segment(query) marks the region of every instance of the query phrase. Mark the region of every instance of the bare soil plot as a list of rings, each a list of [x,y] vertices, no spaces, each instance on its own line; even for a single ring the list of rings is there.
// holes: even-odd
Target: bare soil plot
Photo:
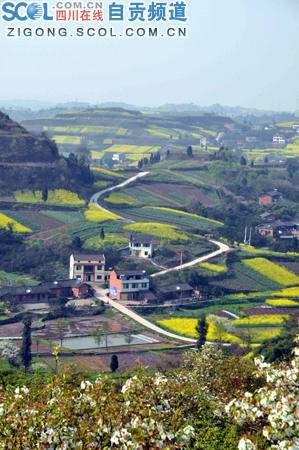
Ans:
[[[43,228],[47,230],[56,228],[66,225],[62,222],[34,211],[18,211],[19,214],[26,218],[27,218],[32,221],[43,227]]]
[[[296,275],[299,276],[299,265],[293,262],[282,262],[278,263],[279,266],[284,267],[288,270],[292,272]]]
[[[66,365],[71,362],[75,363],[78,367],[89,372],[110,372],[110,360],[108,364],[103,357],[96,355],[75,355],[70,357],[68,356],[64,356],[60,353],[59,358],[60,367],[64,367]],[[52,357],[43,357],[42,360],[53,370],[55,370],[56,364]]]
[[[189,198],[194,198],[199,201],[205,206],[216,206],[217,202],[201,192],[198,188],[186,185],[175,184],[167,183],[163,184],[162,182],[157,184],[150,184],[150,188],[153,192],[163,196],[166,196],[170,198],[175,199],[175,197],[172,197],[172,194],[177,193],[182,196],[181,200],[185,199],[186,203]]]
[[[0,337],[4,338],[5,337],[21,337],[22,335],[23,324],[20,320],[20,322],[9,324],[4,325],[0,325]],[[32,328],[35,327],[39,327],[41,326],[37,320],[32,321]]]
[[[84,317],[79,317],[67,318],[65,319],[68,324],[68,329],[65,334],[65,338],[73,337],[78,336],[90,336],[90,330],[94,328],[100,328],[104,322],[108,322],[110,325],[110,331],[113,332],[129,331],[129,328],[122,325],[116,321],[106,318],[102,316],[88,316]],[[56,326],[57,320],[45,321],[46,327],[47,328],[40,330],[35,331],[31,334],[35,337],[38,337],[47,340],[51,339],[52,340],[59,339],[59,334]]]
[[[119,370],[122,371],[130,369],[135,366],[139,363],[146,367],[150,369],[155,369],[171,367],[177,367],[181,365],[181,352],[175,353],[158,352],[148,351],[150,352],[139,353],[135,353],[131,352],[122,354],[118,354]],[[109,366],[110,363],[111,355],[105,355],[102,357]]]

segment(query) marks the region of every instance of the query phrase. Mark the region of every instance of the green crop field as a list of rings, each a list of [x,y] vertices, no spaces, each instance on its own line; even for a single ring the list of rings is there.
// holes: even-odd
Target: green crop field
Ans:
[[[84,221],[85,219],[84,214],[80,212],[72,211],[68,212],[62,211],[52,211],[48,210],[50,211],[38,211],[42,214],[60,221],[66,224],[71,224]]]
[[[45,228],[26,217],[23,216],[15,211],[7,210],[1,210],[0,212],[8,217],[9,217],[24,226],[30,229],[35,232],[37,232],[45,230]]]
[[[134,209],[131,210],[132,214],[137,215],[140,217],[158,221],[171,223],[176,224],[181,226],[194,227],[198,226],[205,229],[209,229],[216,228],[222,225],[221,223],[214,222],[199,216],[194,215],[181,212],[166,208],[158,208],[144,207],[138,210]],[[130,213],[130,210],[126,210],[127,213]]]
[[[271,290],[276,291],[283,288],[283,286],[275,281],[270,279],[248,266],[243,263],[237,263],[233,265],[234,269],[240,272],[246,276],[261,284],[267,288],[266,290]]]

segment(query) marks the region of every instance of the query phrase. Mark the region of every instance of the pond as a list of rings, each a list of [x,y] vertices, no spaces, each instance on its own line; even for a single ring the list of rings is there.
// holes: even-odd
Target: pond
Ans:
[[[72,350],[82,350],[102,348],[106,348],[106,343],[103,339],[99,346],[95,342],[93,337],[89,336],[82,337],[66,338],[63,341],[63,347]],[[120,334],[108,335],[108,348],[112,347],[129,346],[125,339],[127,335]],[[130,345],[151,344],[159,343],[159,341],[140,334],[136,335],[129,335],[132,337],[132,341]],[[58,340],[56,340],[51,342],[55,345],[61,342]]]

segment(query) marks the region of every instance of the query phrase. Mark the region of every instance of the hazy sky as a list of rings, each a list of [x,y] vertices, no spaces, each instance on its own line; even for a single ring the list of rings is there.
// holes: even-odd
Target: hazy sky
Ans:
[[[193,103],[203,105],[218,103],[225,105],[287,110],[298,110],[299,90],[299,0],[187,0],[189,21],[185,25],[188,30],[188,39],[120,38],[59,38],[24,38],[14,39],[5,37],[6,22],[0,21],[1,68],[0,73],[0,100],[21,99],[33,99],[59,102],[79,100],[93,103],[110,101],[132,103],[138,105],[157,106],[167,103]],[[113,28],[120,30],[132,25],[126,21]],[[49,24],[40,22],[30,22],[35,27]],[[18,27],[21,22],[14,21],[9,26]],[[105,10],[112,0],[103,2]],[[105,21],[101,26],[110,27],[111,23]],[[131,1],[123,0],[118,2],[128,5]]]

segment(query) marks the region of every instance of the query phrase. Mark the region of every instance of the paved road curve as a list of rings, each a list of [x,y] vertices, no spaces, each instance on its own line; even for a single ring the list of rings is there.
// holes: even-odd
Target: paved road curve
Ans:
[[[150,172],[141,172],[136,175],[137,176],[132,177],[121,183],[117,185],[98,192],[91,197],[90,201],[93,205],[106,212],[111,213],[110,211],[102,207],[98,204],[98,199],[103,195],[108,192],[112,191],[118,188],[125,186],[129,184],[137,179],[147,175]],[[120,216],[118,216],[122,219],[125,219]]]
[[[166,331],[153,324],[137,314],[126,307],[111,299],[106,296],[108,291],[101,288],[95,284],[92,284],[92,286],[98,294],[97,297],[104,301],[104,302],[108,303],[113,307],[117,309],[122,313],[128,316],[142,325],[156,332],[164,335],[171,338],[186,342],[191,344],[196,343],[196,339],[193,339],[181,336],[176,335]]]
[[[229,247],[225,244],[217,241],[209,240],[211,242],[219,246],[219,250],[213,252],[203,256],[184,264],[177,266],[176,267],[164,270],[157,273],[152,274],[151,277],[156,277],[167,273],[172,271],[176,271],[182,269],[187,268],[211,258],[225,252],[229,250]]]
[[[168,337],[190,343],[195,343],[197,339],[193,339],[176,335],[166,331],[153,324],[129,309],[115,301],[112,300],[107,296],[108,290],[104,290],[95,284],[92,284],[92,286],[98,294],[98,297],[124,314],[148,328],[152,330]],[[229,248],[226,244],[216,241],[211,240],[211,242],[219,246],[219,250],[218,250],[189,262],[170,269],[167,269],[151,275],[152,277],[156,277],[162,275],[171,271],[180,270],[197,264],[229,250]],[[137,175],[116,186],[103,190],[93,195],[90,201],[90,203],[103,210],[110,213],[110,211],[97,204],[98,200],[102,195],[115,189],[126,185],[139,178],[148,174],[150,172],[142,172]]]

